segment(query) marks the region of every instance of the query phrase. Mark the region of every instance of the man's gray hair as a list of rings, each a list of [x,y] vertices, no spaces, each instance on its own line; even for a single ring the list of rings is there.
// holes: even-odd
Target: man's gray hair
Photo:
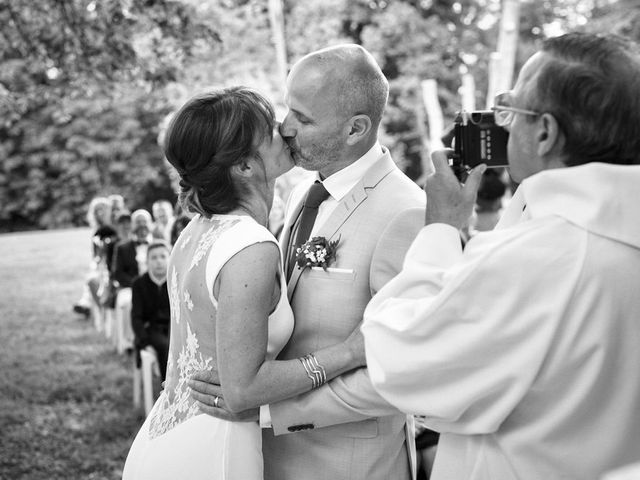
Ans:
[[[131,214],[131,218],[135,223],[135,219],[139,217],[142,217],[146,218],[149,223],[153,223],[153,220],[151,214],[145,209],[137,209]]]
[[[570,33],[557,37],[548,39],[544,42],[542,51],[549,55],[550,59],[539,72],[536,88],[537,104],[532,106],[537,110],[553,114],[566,137],[564,152],[566,157],[565,163],[570,166],[593,162],[620,164],[640,164],[640,47],[627,39],[610,35],[579,33]]]

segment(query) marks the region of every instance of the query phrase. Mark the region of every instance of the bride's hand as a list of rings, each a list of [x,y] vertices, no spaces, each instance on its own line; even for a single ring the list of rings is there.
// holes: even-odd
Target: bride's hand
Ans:
[[[250,422],[259,420],[259,408],[252,409],[237,413],[233,413],[227,410],[226,406],[222,393],[222,389],[218,383],[219,381],[216,371],[210,370],[206,370],[195,373],[188,382],[192,396],[198,403],[201,411],[214,417],[230,421],[239,421]]]
[[[194,392],[191,393],[198,403],[199,408],[202,412],[214,417],[233,422],[255,422],[259,421],[259,408],[251,409],[236,413],[233,413],[227,410],[223,396],[218,396],[218,405],[217,407],[209,403],[211,397]]]

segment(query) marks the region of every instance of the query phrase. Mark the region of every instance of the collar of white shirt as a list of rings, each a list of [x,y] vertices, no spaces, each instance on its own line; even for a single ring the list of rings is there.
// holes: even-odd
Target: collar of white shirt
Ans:
[[[379,142],[376,142],[365,154],[352,164],[333,174],[322,181],[325,187],[333,199],[339,202],[364,176],[366,172],[376,160],[382,156],[384,152]],[[316,179],[320,179],[318,174]]]

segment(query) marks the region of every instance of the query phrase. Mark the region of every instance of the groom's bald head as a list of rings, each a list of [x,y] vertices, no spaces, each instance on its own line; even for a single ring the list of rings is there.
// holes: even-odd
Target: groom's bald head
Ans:
[[[326,48],[310,53],[297,62],[291,70],[292,75],[298,70],[304,69],[308,75],[316,75],[319,88],[327,93],[327,100],[331,98],[335,100],[336,113],[342,117],[349,117],[362,114],[367,115],[376,129],[380,123],[387,100],[389,89],[388,83],[378,64],[370,53],[361,46],[354,44],[345,44]]]

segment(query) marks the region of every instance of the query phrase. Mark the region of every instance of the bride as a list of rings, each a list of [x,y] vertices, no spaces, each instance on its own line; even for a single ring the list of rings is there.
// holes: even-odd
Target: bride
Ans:
[[[294,166],[288,148],[278,133],[272,105],[256,92],[242,86],[210,92],[192,99],[176,113],[166,134],[165,155],[180,175],[181,201],[184,207],[196,214],[177,240],[169,261],[168,282],[171,311],[171,334],[167,376],[164,389],[136,437],[127,458],[123,475],[124,480],[153,479],[225,479],[262,480],[261,432],[257,422],[231,422],[203,414],[186,384],[194,372],[213,368],[218,371],[226,409],[239,412],[303,393],[344,372],[365,365],[363,342],[359,331],[355,331],[345,342],[313,352],[298,360],[276,361],[275,357],[284,346],[293,330],[294,320],[287,298],[278,243],[266,228],[276,178]]]

